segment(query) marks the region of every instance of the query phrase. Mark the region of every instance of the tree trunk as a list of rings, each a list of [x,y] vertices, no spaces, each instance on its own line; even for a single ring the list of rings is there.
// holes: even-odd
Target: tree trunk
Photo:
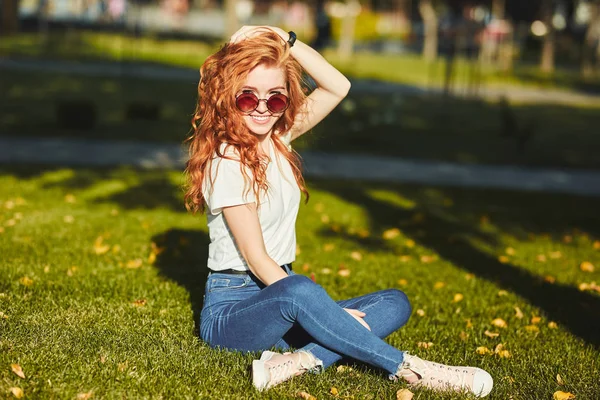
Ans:
[[[592,76],[594,72],[594,67],[593,63],[594,53],[597,49],[595,49],[595,43],[598,39],[600,35],[600,3],[597,2],[593,4],[590,4],[591,12],[591,16],[582,48],[582,73],[583,77],[588,78]]]
[[[492,5],[492,15],[494,19],[496,19],[501,20],[505,18],[505,1],[507,0],[493,0]]]
[[[542,7],[542,19],[548,31],[544,37],[541,56],[540,67],[542,72],[547,73],[553,73],[555,64],[555,31],[552,22],[552,18],[554,13],[553,0],[543,0]]]
[[[225,0],[224,6],[225,8],[225,40],[229,40],[232,35],[240,28],[236,10],[237,0]]]
[[[426,61],[433,61],[437,58],[438,52],[438,19],[431,0],[419,0],[419,11],[424,23],[424,35],[423,56]]]
[[[18,11],[19,9],[19,0],[4,0],[0,2],[2,6],[1,14],[2,18],[0,25],[0,35],[10,35],[15,33],[18,31],[19,19]]]
[[[355,31],[356,19],[360,9],[360,3],[356,0],[350,0],[345,3],[346,11],[342,20],[341,31],[341,35],[338,47],[338,55],[342,61],[348,61],[352,55],[353,51]]]

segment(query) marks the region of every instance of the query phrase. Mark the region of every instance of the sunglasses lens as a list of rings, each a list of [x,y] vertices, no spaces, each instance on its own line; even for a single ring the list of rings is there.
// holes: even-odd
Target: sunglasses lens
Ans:
[[[270,111],[274,113],[279,113],[285,111],[285,110],[288,106],[288,99],[285,95],[281,94],[276,94],[272,96],[267,100],[267,106]]]
[[[236,101],[236,105],[239,110],[243,112],[250,112],[256,109],[258,105],[258,98],[254,94],[248,93],[244,93],[237,97]]]

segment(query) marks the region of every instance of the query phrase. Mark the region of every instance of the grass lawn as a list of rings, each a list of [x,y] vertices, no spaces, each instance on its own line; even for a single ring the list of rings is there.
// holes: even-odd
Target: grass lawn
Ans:
[[[297,148],[301,150],[356,153],[483,164],[510,164],[553,167],[599,168],[600,160],[595,149],[600,148],[600,137],[592,127],[600,126],[599,108],[553,105],[513,104],[508,108],[499,104],[472,100],[445,99],[438,96],[352,93],[325,121],[298,141]],[[0,86],[4,99],[0,104],[0,132],[5,135],[53,137],[68,136],[82,138],[166,141],[181,143],[189,133],[191,115],[195,106],[197,82],[165,81],[125,78],[101,78],[52,73],[15,72],[4,70]],[[91,130],[66,129],[58,123],[57,108],[61,101],[91,102],[96,110],[96,124]],[[155,120],[126,119],[126,107],[135,103],[159,105],[162,110]],[[79,118],[74,111],[72,118]]]
[[[219,48],[221,41],[205,42],[194,40],[183,40],[161,39],[150,34],[142,37],[136,37],[122,34],[71,30],[66,32],[52,32],[46,37],[33,33],[26,33],[3,39],[0,43],[0,55],[35,57],[46,59],[64,59],[80,61],[146,61],[187,67],[198,68],[207,56]],[[426,63],[419,54],[380,54],[368,52],[356,52],[350,60],[339,59],[336,49],[332,48],[324,52],[325,57],[344,73],[351,77],[371,78],[412,85],[438,87],[443,86],[446,72],[446,61],[442,56],[435,63]],[[512,85],[534,87],[554,87],[568,89],[600,91],[600,76],[583,79],[578,68],[563,68],[558,64],[554,74],[545,74],[539,71],[539,66],[516,61],[513,71],[509,73],[501,73],[490,67],[476,71],[472,62],[458,56],[454,62],[454,83],[459,86],[464,86],[475,78],[484,86]]]
[[[404,383],[391,383],[379,372],[362,365],[351,365],[353,371],[330,368],[322,376],[304,375],[260,395],[251,387],[250,364],[255,355],[214,351],[199,340],[195,329],[202,301],[208,239],[204,217],[191,216],[182,208],[181,172],[141,171],[125,168],[103,170],[0,166],[0,395],[10,397],[11,388],[20,387],[28,398],[167,398],[292,398],[302,390],[319,398],[392,399]],[[476,365],[488,370],[496,380],[490,399],[550,399],[557,390],[574,393],[577,399],[596,399],[600,388],[600,294],[582,284],[600,283],[600,238],[597,199],[556,195],[314,180],[309,182],[311,201],[301,207],[298,223],[298,256],[293,268],[301,274],[312,275],[336,300],[386,288],[400,288],[408,294],[415,310],[406,327],[388,337],[389,343],[423,357],[447,363]],[[456,399],[465,397],[415,390],[415,399]],[[25,380],[11,371],[11,363],[22,366]],[[330,395],[332,387],[338,388],[338,396]]]

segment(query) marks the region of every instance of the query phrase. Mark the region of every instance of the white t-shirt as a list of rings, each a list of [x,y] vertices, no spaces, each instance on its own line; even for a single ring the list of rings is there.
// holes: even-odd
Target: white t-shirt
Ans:
[[[233,147],[223,144],[221,149],[229,159],[216,157],[212,160],[211,171],[213,182],[212,189],[208,178],[204,183],[203,192],[207,206],[207,217],[210,240],[208,260],[208,268],[213,271],[229,269],[240,270],[249,270],[248,266],[236,247],[234,238],[227,225],[222,212],[223,207],[257,202],[253,189],[248,192],[240,166],[239,158]],[[279,265],[290,263],[295,260],[296,245],[295,226],[301,195],[290,164],[282,155],[277,152],[271,138],[269,140],[270,160],[266,173],[269,191],[261,194],[258,214],[267,253]],[[285,144],[289,145],[289,137],[282,137]],[[251,171],[247,170],[248,176],[252,177]]]

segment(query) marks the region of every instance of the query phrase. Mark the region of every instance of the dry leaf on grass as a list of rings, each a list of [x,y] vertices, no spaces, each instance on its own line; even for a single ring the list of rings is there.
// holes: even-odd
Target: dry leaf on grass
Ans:
[[[330,219],[328,215],[326,214],[322,214],[320,218],[322,223],[325,224],[329,223]]]
[[[409,282],[405,279],[399,279],[397,282],[399,286],[406,286],[408,283]]]
[[[461,301],[465,298],[464,297],[461,293],[456,293],[453,298],[452,302],[456,303]]]
[[[539,332],[539,327],[536,325],[527,325],[526,327],[525,325],[525,330],[529,332]]]
[[[598,241],[594,241],[593,246],[594,249],[599,250],[600,250],[600,241],[596,240]]]
[[[557,374],[556,377],[557,383],[560,385],[564,385],[564,382],[560,374]]]
[[[433,346],[435,344],[431,342],[418,342],[417,344],[418,348],[422,348],[427,349]]]
[[[492,354],[494,353],[488,348],[484,346],[479,346],[481,347],[477,347],[476,350],[477,354],[483,355]]]
[[[505,249],[505,253],[512,256],[513,254],[514,256],[516,252],[514,248],[510,247],[509,247]]]
[[[16,374],[18,376],[23,379],[25,379],[25,375],[23,371],[21,366],[18,364],[11,364],[11,368],[12,372]]]
[[[141,307],[145,305],[146,305],[147,301],[146,299],[136,299],[132,304],[137,307]]]
[[[338,271],[338,275],[342,277],[346,277],[350,276],[351,272],[349,269],[345,268],[340,268]]]
[[[399,261],[404,263],[409,261],[413,258],[411,256],[407,255],[403,255],[399,257]]]
[[[423,317],[425,315],[425,311],[422,309],[418,309],[416,312],[417,315],[421,317]]]
[[[337,388],[335,387],[331,387],[330,392],[331,395],[336,396],[340,393],[339,392]]]
[[[500,297],[503,297],[508,295],[508,292],[505,290],[501,290],[496,294]]]
[[[383,233],[382,237],[386,240],[391,240],[399,236],[400,234],[400,230],[397,228],[392,228],[383,232]]]
[[[498,257],[498,261],[501,263],[505,264],[510,262],[510,261],[509,257],[505,256],[506,255],[502,255]]]
[[[90,391],[86,393],[79,393],[76,398],[78,400],[87,400],[91,398],[94,392]]]
[[[334,250],[335,249],[335,245],[331,243],[326,243],[325,245],[324,243],[323,250],[326,252],[330,252]]]
[[[499,336],[500,334],[496,332],[492,332],[488,330],[487,329],[484,333],[484,335],[485,335],[491,338],[495,338]]]
[[[34,281],[30,278],[26,276],[23,277],[19,279],[19,281],[21,284],[27,287],[29,287],[33,285]]]
[[[315,397],[308,393],[303,391],[297,393],[297,397],[298,397],[304,400],[317,400],[316,397]]]
[[[533,316],[531,319],[531,324],[539,324],[541,322],[542,318],[538,316]]]
[[[580,264],[580,270],[584,272],[594,272],[595,268],[593,264],[592,263],[588,261],[585,261]]]
[[[410,390],[406,389],[401,389],[396,392],[396,400],[410,400],[413,398],[413,394]]]
[[[444,282],[439,281],[434,284],[434,289],[440,289],[446,286],[446,283]]]
[[[103,244],[104,237],[100,236],[95,240],[93,247],[95,255],[101,255],[106,253],[110,250],[111,246],[109,245]]]
[[[414,240],[408,239],[410,240],[406,240],[405,244],[407,248],[412,248],[416,245],[415,244]]]
[[[336,370],[338,372],[336,373],[341,373],[352,372],[353,370],[353,368],[348,366],[343,365],[339,365]]]
[[[357,261],[361,261],[362,259],[362,255],[361,253],[357,251],[352,251],[350,255],[352,259],[356,260]]]
[[[569,392],[556,391],[553,395],[553,400],[566,400],[575,399],[576,396],[573,394]]]
[[[515,317],[519,319],[522,319],[524,316],[523,312],[519,309],[521,308],[515,306],[514,308],[515,310]]]
[[[126,267],[130,269],[136,269],[141,267],[143,262],[141,258],[136,258],[138,259],[131,260],[127,262]]]
[[[558,327],[556,322],[552,321],[551,320],[548,324],[548,328],[553,329],[557,329]]]
[[[507,325],[506,321],[500,318],[496,318],[490,323],[493,325],[499,328],[506,328],[507,326]]]
[[[71,204],[76,202],[76,197],[72,194],[66,194],[64,199],[66,203],[71,203]]]
[[[12,387],[9,389],[13,396],[18,399],[22,398],[24,395],[24,393],[22,389],[18,387]]]

